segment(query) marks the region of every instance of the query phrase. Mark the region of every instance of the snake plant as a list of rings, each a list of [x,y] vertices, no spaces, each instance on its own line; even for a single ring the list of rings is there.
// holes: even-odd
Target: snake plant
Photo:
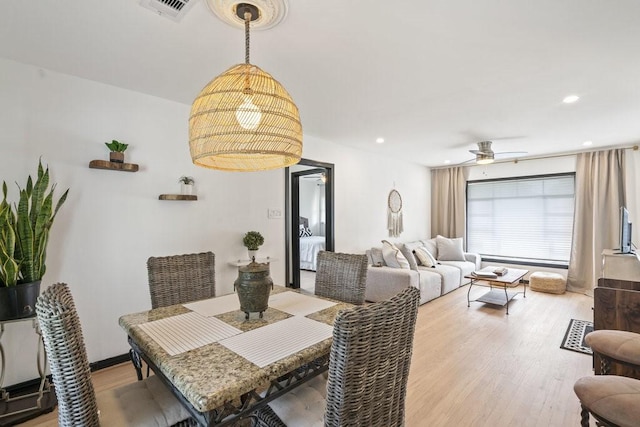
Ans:
[[[4,264],[0,265],[0,285],[13,286],[18,282],[23,283],[28,283],[41,280],[46,270],[46,249],[52,224],[58,211],[67,198],[68,188],[58,200],[54,210],[53,203],[54,183],[49,192],[49,168],[45,170],[39,160],[37,179],[35,183],[29,175],[25,189],[18,187],[20,195],[15,214],[6,200],[6,184],[2,183],[4,198],[0,208],[2,215],[0,221],[0,244],[1,250],[0,261]],[[17,266],[19,276],[14,272]]]
[[[3,182],[3,200],[0,204],[0,286],[16,286],[19,275],[19,264],[15,257],[15,244],[16,240],[15,227],[15,217],[9,204],[6,199],[7,193],[7,187],[5,182]]]

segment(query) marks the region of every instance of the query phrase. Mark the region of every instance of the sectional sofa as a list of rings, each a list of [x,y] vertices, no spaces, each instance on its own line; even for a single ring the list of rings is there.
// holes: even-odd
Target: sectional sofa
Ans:
[[[435,238],[395,244],[383,240],[383,247],[374,247],[367,251],[369,263],[366,285],[365,300],[375,302],[387,299],[409,286],[417,287],[420,292],[420,305],[427,302],[467,284],[470,280],[463,277],[474,271],[481,269],[481,258],[479,254],[464,252],[462,238],[453,239],[437,236]],[[430,256],[425,256],[425,250]]]

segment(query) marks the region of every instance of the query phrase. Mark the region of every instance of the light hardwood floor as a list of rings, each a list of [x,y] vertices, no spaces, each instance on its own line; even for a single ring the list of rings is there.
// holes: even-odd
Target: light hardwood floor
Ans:
[[[573,384],[580,377],[593,374],[590,356],[559,348],[570,319],[592,320],[592,297],[571,293],[556,295],[527,291],[527,297],[518,296],[510,305],[510,315],[506,315],[505,310],[474,302],[467,308],[466,296],[468,285],[419,307],[406,405],[406,423],[407,427],[432,426],[580,426],[579,404],[573,391]],[[93,377],[97,390],[118,386],[136,380],[131,364],[124,364],[96,372]],[[55,412],[23,424],[27,426],[55,425]],[[478,296],[487,289],[473,286],[472,297]]]

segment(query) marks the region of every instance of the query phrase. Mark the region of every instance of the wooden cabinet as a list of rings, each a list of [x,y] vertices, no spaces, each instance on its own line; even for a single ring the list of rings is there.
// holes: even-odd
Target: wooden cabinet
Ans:
[[[594,290],[594,330],[622,330],[640,333],[640,281],[632,281],[604,278],[600,278],[597,286]],[[611,370],[611,374],[627,376],[640,379],[640,370],[619,365],[614,363]],[[596,375],[600,373],[600,358],[596,356],[594,360],[594,367]]]

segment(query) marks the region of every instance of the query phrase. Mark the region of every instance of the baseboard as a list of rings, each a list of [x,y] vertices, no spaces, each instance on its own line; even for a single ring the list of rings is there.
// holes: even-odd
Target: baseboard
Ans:
[[[90,367],[92,372],[103,369],[123,363],[131,360],[129,354],[130,353],[127,353],[119,355],[96,362],[90,363]]]
[[[40,378],[34,378],[36,379],[29,380],[9,386],[5,388],[12,396],[19,395],[32,392],[38,389],[40,384]],[[119,355],[96,362],[90,363],[90,368],[92,372],[107,368],[122,363],[129,361],[130,357],[128,353]],[[47,377],[51,383],[51,377],[50,373]]]

